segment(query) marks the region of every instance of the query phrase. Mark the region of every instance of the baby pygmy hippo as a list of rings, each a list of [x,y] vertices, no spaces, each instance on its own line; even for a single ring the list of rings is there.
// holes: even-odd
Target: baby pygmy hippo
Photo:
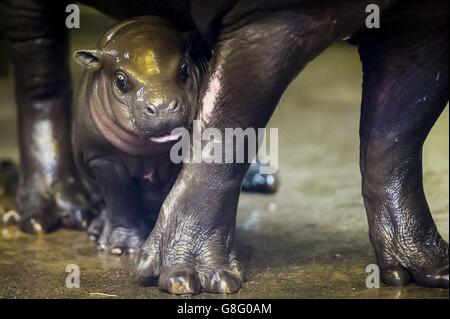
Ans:
[[[170,160],[170,149],[180,138],[170,134],[174,128],[189,128],[195,116],[205,59],[195,59],[189,49],[193,46],[169,22],[158,17],[146,16],[131,19],[120,23],[107,32],[99,42],[98,49],[77,51],[74,55],[75,60],[86,68],[73,114],[73,145],[76,162],[82,175],[102,196],[105,206],[102,213],[90,227],[90,235],[98,240],[99,247],[115,254],[132,252],[139,248],[148,235],[165,198],[179,173],[180,167]]]

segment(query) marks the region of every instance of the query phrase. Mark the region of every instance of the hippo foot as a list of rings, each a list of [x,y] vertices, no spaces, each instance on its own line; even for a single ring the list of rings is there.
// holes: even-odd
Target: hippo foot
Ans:
[[[156,226],[150,237],[139,252],[137,271],[140,277],[147,280],[159,277],[158,284],[160,290],[167,293],[178,295],[193,295],[204,291],[217,294],[232,294],[240,291],[244,277],[244,270],[242,265],[237,259],[234,252],[226,253],[226,236],[217,232],[207,235],[202,232],[200,225],[188,225],[180,223],[179,229],[173,229],[163,232],[160,227]]]
[[[55,230],[60,227],[83,230],[89,226],[92,216],[89,206],[87,197],[81,185],[72,176],[59,182],[55,182],[48,186],[41,179],[35,178],[30,181],[20,183],[17,194],[16,201],[16,206],[21,217],[19,225],[22,230],[29,233],[47,233]]]
[[[89,228],[88,233],[91,240],[96,242],[99,250],[108,252],[114,255],[134,254],[141,247],[148,235],[148,231],[145,226],[141,225],[137,226],[125,225],[127,226],[118,225],[114,225],[107,217],[104,209],[100,215],[94,219]]]
[[[400,287],[404,287],[412,283],[425,287],[434,288],[449,288],[449,246],[440,236],[437,232],[428,239],[418,242],[414,242],[402,240],[393,241],[383,247],[374,245],[379,260],[381,280],[388,286]]]

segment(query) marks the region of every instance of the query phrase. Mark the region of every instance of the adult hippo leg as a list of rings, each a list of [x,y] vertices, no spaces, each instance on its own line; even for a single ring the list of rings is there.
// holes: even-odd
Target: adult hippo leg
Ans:
[[[209,74],[203,89],[203,96],[199,117],[203,128],[218,128],[223,134],[224,128],[258,128],[265,127],[286,87],[307,62],[311,60],[333,41],[361,25],[363,20],[351,17],[347,21],[343,19],[349,8],[344,6],[342,12],[317,8],[316,12],[325,12],[327,17],[294,10],[249,14],[243,19],[233,20],[231,12],[223,21],[224,28],[219,36]],[[139,275],[146,278],[159,276],[159,287],[164,291],[175,294],[192,294],[204,290],[215,293],[234,293],[240,289],[242,280],[242,266],[236,261],[233,251],[236,212],[241,184],[248,166],[244,164],[187,164],[183,168],[175,185],[164,204],[155,228],[141,250],[138,267]],[[352,10],[358,11],[358,7],[351,3]],[[335,18],[329,12],[337,13]],[[366,11],[360,6],[361,13]]]
[[[71,97],[69,72],[67,62],[68,45],[67,32],[64,21],[64,2],[26,0],[14,1],[4,0],[3,4],[5,11],[5,34],[9,41],[15,74],[19,124],[20,158],[20,182],[17,199],[17,204],[21,217],[21,228],[27,232],[55,230],[60,224],[74,228],[83,228],[87,225],[86,200],[76,177],[70,142],[70,109]]]
[[[448,101],[448,9],[445,1],[434,1],[422,8],[416,4],[417,11],[402,7],[396,8],[405,15],[395,18],[396,13],[392,12],[392,19],[386,18],[380,31],[375,33],[360,49],[364,70],[364,90],[362,108],[361,137],[361,167],[363,179],[363,192],[369,223],[371,239],[381,271],[383,281],[388,285],[403,286],[411,282],[428,287],[449,287],[448,274],[448,245],[438,233],[425,198],[422,177],[422,150],[425,139]]]

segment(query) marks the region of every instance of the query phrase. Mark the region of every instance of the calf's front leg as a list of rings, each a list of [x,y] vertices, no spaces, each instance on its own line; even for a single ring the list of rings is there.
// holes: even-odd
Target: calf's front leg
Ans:
[[[105,207],[102,213],[92,224],[88,232],[97,239],[99,249],[118,255],[135,252],[142,244],[148,234],[149,226],[143,217],[140,196],[140,190],[137,182],[133,182],[124,166],[112,160],[106,159],[96,159],[91,161],[89,165],[98,184],[102,196],[105,202]]]

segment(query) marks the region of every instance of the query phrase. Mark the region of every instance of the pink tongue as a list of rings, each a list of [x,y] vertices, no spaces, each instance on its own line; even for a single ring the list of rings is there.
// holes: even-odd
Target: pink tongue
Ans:
[[[156,143],[162,143],[173,142],[179,139],[181,137],[178,135],[172,135],[169,133],[167,133],[163,135],[154,136],[150,137],[150,140]]]

